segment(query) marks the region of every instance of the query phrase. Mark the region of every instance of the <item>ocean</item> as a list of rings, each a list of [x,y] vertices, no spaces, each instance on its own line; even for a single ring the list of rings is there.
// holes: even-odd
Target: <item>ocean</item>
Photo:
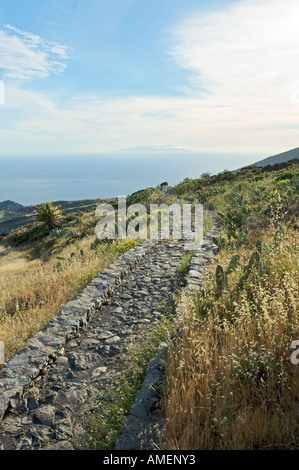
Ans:
[[[174,185],[181,181],[186,177],[197,178],[204,172],[216,173],[225,169],[234,169],[239,167],[241,160],[239,156],[223,155],[215,155],[173,153],[169,154],[164,152],[160,154],[128,155],[122,154],[94,155],[24,157],[0,157],[0,202],[9,199],[24,205],[33,205],[51,201],[93,199],[126,196],[134,192],[151,186],[155,187],[164,182]],[[242,161],[242,166],[252,161],[248,157]]]

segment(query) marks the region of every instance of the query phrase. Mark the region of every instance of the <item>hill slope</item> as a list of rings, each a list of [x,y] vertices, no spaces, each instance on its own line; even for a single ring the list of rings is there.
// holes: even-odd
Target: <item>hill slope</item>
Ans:
[[[3,202],[0,202],[0,234],[8,233],[11,230],[17,229],[27,224],[35,222],[34,213],[36,206],[23,206],[12,201],[7,201]],[[65,213],[78,212],[86,212],[96,207],[99,203],[108,201],[109,200],[95,199],[90,200],[66,201],[55,201],[53,205],[60,205]]]
[[[273,165],[281,163],[287,162],[294,159],[299,159],[299,147],[294,149],[293,149],[267,158],[248,166],[249,167],[255,166],[264,167],[268,165]]]
[[[1,202],[0,203],[0,212],[13,213],[19,213],[23,211],[24,211],[25,208],[22,205],[10,200],[5,201]]]

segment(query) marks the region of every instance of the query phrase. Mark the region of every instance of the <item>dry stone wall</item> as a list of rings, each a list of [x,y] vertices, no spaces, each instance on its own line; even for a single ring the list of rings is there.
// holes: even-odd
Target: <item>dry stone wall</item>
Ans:
[[[77,296],[64,307],[61,313],[49,322],[46,329],[36,334],[34,338],[30,339],[15,357],[8,361],[0,372],[0,423],[9,408],[14,408],[20,400],[26,388],[34,380],[58,357],[63,355],[65,346],[91,318],[93,314],[99,310],[103,304],[117,288],[125,277],[138,263],[149,255],[157,244],[157,241],[147,241],[119,258],[95,279]]]

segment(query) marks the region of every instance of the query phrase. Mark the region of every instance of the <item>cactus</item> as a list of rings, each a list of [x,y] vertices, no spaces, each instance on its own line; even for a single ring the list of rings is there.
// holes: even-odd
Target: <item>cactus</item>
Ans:
[[[55,239],[53,238],[58,239],[62,238],[63,235],[62,230],[58,229],[56,229],[52,230],[49,234],[50,238]]]
[[[238,249],[244,242],[248,234],[248,231],[243,231],[245,232],[240,232],[238,237],[236,241],[236,245]]]
[[[218,213],[218,215],[222,220],[227,227],[229,231],[241,230],[245,223],[245,222],[250,214],[250,209],[244,204],[243,200],[238,201],[238,205],[235,200],[235,203],[231,209],[227,210],[226,214]]]
[[[239,256],[237,255],[235,255],[231,260],[229,264],[227,269],[226,270],[226,275],[228,275],[235,271],[238,266],[239,262]]]
[[[239,262],[239,256],[235,255],[231,260],[226,270],[224,271],[223,267],[220,265],[217,266],[216,273],[216,280],[217,292],[220,296],[224,290],[228,288],[227,280],[227,276],[231,274],[234,270],[235,271],[238,266]]]
[[[247,281],[249,274],[250,273],[247,273],[240,277],[238,284],[237,285],[237,291],[242,290],[243,290],[245,282]]]
[[[227,287],[227,279],[226,274],[223,269],[221,265],[218,265],[216,271],[216,280],[217,292],[218,294],[222,294],[223,290]]]
[[[252,254],[248,264],[246,268],[246,270],[248,273],[256,266],[260,263],[260,253],[258,251],[254,251]]]
[[[74,229],[71,230],[66,234],[67,238],[74,238],[78,236],[78,234],[76,230]]]
[[[266,263],[262,263],[262,256],[263,248],[262,244],[260,240],[258,240],[255,246],[255,250],[252,254],[248,263],[243,270],[243,274],[239,281],[237,285],[237,290],[243,289],[245,283],[248,279],[251,273],[254,271],[255,275],[261,277],[269,273],[269,265]],[[264,252],[269,255],[269,250],[266,244],[264,244]]]
[[[273,245],[275,248],[278,247],[281,242],[284,232],[282,227],[279,227],[275,234],[273,242]]]
[[[230,243],[231,241],[232,238],[236,239],[237,237],[236,238],[236,233],[232,230],[228,230],[227,235],[227,236],[229,240]]]
[[[223,248],[225,244],[225,240],[224,238],[220,236],[221,237],[215,238],[217,237],[213,237],[213,243],[217,246],[219,251]]]

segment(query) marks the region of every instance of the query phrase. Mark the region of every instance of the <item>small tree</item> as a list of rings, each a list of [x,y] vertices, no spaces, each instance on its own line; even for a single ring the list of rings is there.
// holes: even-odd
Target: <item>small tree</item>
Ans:
[[[62,218],[62,211],[60,210],[61,206],[54,206],[52,202],[41,204],[40,204],[35,212],[35,214],[36,218],[39,222],[44,223],[48,226],[49,231],[51,231],[60,225],[60,221]]]

